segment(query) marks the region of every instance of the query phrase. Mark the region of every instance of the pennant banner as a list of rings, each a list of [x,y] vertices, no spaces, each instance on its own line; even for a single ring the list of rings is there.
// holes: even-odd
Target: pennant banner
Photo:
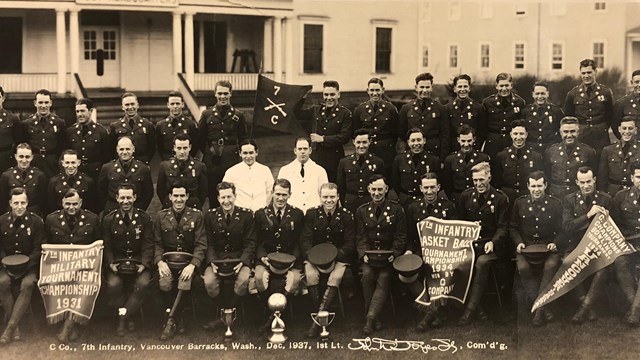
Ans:
[[[44,301],[47,321],[51,325],[69,317],[78,323],[84,324],[88,322],[92,315],[97,297],[101,286],[101,276],[103,249],[103,243],[101,239],[89,245],[71,245],[43,244],[38,286]]]
[[[429,305],[432,300],[443,298],[454,299],[464,304],[471,282],[475,261],[475,254],[472,242],[478,239],[481,227],[478,223],[458,220],[444,220],[433,217],[429,217],[417,223],[421,245],[422,257],[426,265],[430,270],[424,280],[424,290],[415,300],[418,304]]]
[[[292,85],[276,82],[267,78],[259,74],[253,124],[281,132],[290,133],[294,133],[301,129],[300,124],[295,120],[294,110],[305,94],[312,89],[312,85]]]
[[[551,282],[540,294],[534,303],[531,312],[561,297],[579,284],[591,275],[613,263],[617,257],[632,253],[636,250],[628,243],[610,216],[599,214],[592,221],[585,234],[577,246],[563,261]]]

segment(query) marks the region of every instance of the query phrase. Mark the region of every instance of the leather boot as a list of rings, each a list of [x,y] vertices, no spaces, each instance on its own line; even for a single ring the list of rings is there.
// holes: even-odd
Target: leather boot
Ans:
[[[126,320],[126,316],[119,316],[118,322],[118,326],[116,332],[118,337],[124,337],[126,332],[126,325],[127,321]]]
[[[20,341],[21,339],[20,330],[19,332],[19,327],[16,326],[13,335],[13,340],[16,341]]]
[[[0,345],[5,345],[12,341],[12,337],[13,339],[14,328],[9,326],[7,326],[4,331],[0,337]]]
[[[626,324],[633,327],[637,327],[640,323],[640,291],[635,294],[634,300],[628,313],[625,320]]]
[[[430,324],[436,316],[436,312],[432,308],[428,308],[423,317],[417,325],[416,327],[416,331],[421,332],[426,332],[428,329]]]
[[[317,285],[310,285],[312,286],[308,286],[308,293],[312,301],[313,307],[313,309],[318,309],[320,305],[320,297]]]
[[[374,318],[367,317],[366,322],[363,328],[363,331],[364,335],[368,335],[372,334],[374,330],[374,326],[375,320]]]
[[[174,319],[175,318],[169,317],[164,327],[160,337],[160,340],[166,341],[173,337],[175,333],[176,329],[176,324]]]
[[[468,307],[467,307],[464,312],[462,316],[459,319],[457,323],[458,326],[464,326],[469,325],[472,321],[472,320],[475,310]]]
[[[532,322],[534,326],[542,326],[545,324],[544,317],[544,312],[543,308],[542,308],[535,310]]]
[[[65,344],[69,342],[70,340],[71,334],[73,331],[74,324],[73,320],[69,319],[66,319],[64,323],[61,331],[58,335],[58,339],[61,344]]]
[[[589,311],[589,307],[585,304],[583,303],[580,307],[576,314],[572,317],[571,322],[575,324],[580,324],[584,323],[588,316]]]

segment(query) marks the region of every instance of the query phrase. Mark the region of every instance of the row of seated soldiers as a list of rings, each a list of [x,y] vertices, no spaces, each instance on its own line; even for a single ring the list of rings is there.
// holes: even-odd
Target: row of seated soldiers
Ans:
[[[168,306],[173,305],[160,339],[167,340],[183,328],[178,292],[190,290],[192,280],[202,274],[207,294],[217,299],[230,276],[233,292],[226,291],[223,308],[237,307],[241,298],[254,289],[265,296],[277,292],[290,296],[298,292],[303,280],[317,311],[326,310],[336,298],[343,275],[348,265],[360,268],[366,321],[362,331],[366,336],[381,328],[379,316],[387,299],[391,280],[397,274],[391,264],[402,255],[421,254],[422,248],[415,224],[428,216],[480,222],[480,240],[474,244],[477,256],[470,294],[458,325],[468,325],[474,317],[484,317],[479,304],[488,280],[490,267],[501,258],[513,256],[509,248],[515,248],[517,267],[530,302],[555,274],[561,257],[574,248],[594,216],[601,213],[612,216],[625,236],[634,241],[640,230],[640,207],[637,200],[640,189],[640,162],[634,162],[630,168],[632,186],[618,192],[614,198],[597,190],[594,170],[586,165],[576,170],[576,180],[579,190],[560,199],[546,193],[547,181],[542,171],[532,171],[527,178],[528,194],[518,197],[512,205],[504,192],[492,186],[491,166],[483,161],[472,168],[473,187],[463,191],[454,205],[441,190],[437,173],[428,172],[421,176],[420,187],[422,197],[408,205],[406,210],[397,202],[388,198],[389,187],[384,175],[372,175],[366,183],[370,199],[353,213],[339,206],[339,187],[332,183],[323,184],[319,190],[321,204],[304,212],[286,203],[293,190],[288,180],[276,179],[270,204],[256,212],[235,206],[236,188],[232,183],[223,182],[217,185],[220,206],[205,212],[187,206],[189,191],[183,186],[171,187],[169,195],[171,207],[160,211],[153,220],[145,211],[135,208],[136,186],[123,185],[118,188],[118,208],[110,212],[101,220],[92,212],[82,209],[82,197],[72,188],[62,199],[62,209],[48,215],[45,221],[27,209],[29,201],[26,191],[20,188],[11,190],[10,211],[0,218],[0,230],[4,255],[29,254],[28,270],[16,276],[7,269],[0,270],[0,295],[9,320],[0,340],[3,345],[19,337],[18,323],[28,306],[35,282],[41,243],[64,243],[87,244],[99,239],[105,241],[105,281],[112,304],[120,308],[117,333],[122,336],[135,329],[132,317],[140,308],[151,282],[156,280]],[[626,323],[636,326],[640,321],[640,300],[630,268],[630,256],[621,256],[612,266],[597,273],[580,298],[581,305],[572,320],[578,322],[596,318],[592,307],[610,273],[615,275],[629,305]],[[416,329],[421,331],[444,322],[442,305],[427,308]],[[164,255],[171,251],[188,252],[192,257],[180,268],[173,267]],[[135,263],[133,289],[127,294],[124,290],[124,277],[133,274],[121,272],[124,263],[120,259]],[[545,307],[534,312],[533,323],[538,326],[553,320],[554,314]],[[76,337],[73,321],[67,319],[59,335],[60,342],[67,342]],[[410,280],[402,276],[411,293],[422,293],[420,277]],[[332,255],[314,253],[313,248],[329,243],[336,248]],[[9,288],[12,281],[20,283],[20,291],[15,303]],[[542,265],[542,279],[536,279],[531,269]],[[222,320],[215,320],[204,327],[214,330],[222,325]],[[313,323],[307,333],[311,337],[318,336],[318,327]],[[428,267],[420,267],[421,276],[428,276]],[[544,250],[526,251],[541,244]]]

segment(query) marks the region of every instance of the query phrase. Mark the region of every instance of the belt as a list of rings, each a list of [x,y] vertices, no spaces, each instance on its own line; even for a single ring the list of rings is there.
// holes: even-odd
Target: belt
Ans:
[[[608,182],[609,184],[623,186],[627,186],[629,185],[629,181],[625,179],[626,180],[620,181],[609,179]]]
[[[238,140],[237,139],[229,138],[220,138],[216,141],[212,141],[214,142],[218,145],[220,146],[229,145],[236,145],[238,144]]]
[[[494,131],[490,131],[487,133],[492,134],[503,136],[509,135],[510,134],[510,130],[506,130],[506,129],[504,130]]]
[[[353,192],[347,191],[346,193],[350,195],[358,196],[359,197],[363,197],[369,195],[369,193],[364,191]]]
[[[400,193],[408,196],[418,196],[423,195],[419,192],[410,192],[400,191]]]

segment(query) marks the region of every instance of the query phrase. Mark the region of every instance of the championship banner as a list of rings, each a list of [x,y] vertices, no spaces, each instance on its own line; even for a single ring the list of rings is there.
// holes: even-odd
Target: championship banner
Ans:
[[[548,286],[542,291],[534,303],[531,312],[561,297],[579,284],[591,275],[613,263],[618,256],[634,253],[635,249],[628,243],[610,216],[599,214],[592,221],[585,234],[575,249],[565,258]]]
[[[89,245],[77,245],[43,244],[38,285],[40,291],[43,298],[46,312],[46,317],[49,324],[53,324],[65,319],[70,318],[79,324],[85,324],[90,320],[101,285],[101,275],[103,251],[103,241],[99,240]]]
[[[262,75],[259,75],[254,113],[254,124],[281,132],[290,133],[294,133],[301,128],[298,122],[294,120],[294,109],[298,103],[302,100],[304,95],[313,88],[311,85],[292,85],[276,82],[267,78]]]
[[[444,220],[433,217],[429,217],[417,223],[423,261],[430,270],[424,281],[424,291],[414,300],[420,305],[430,305],[431,301],[442,298],[454,299],[464,304],[471,282],[475,261],[475,254],[472,242],[479,238],[481,227],[478,223],[458,220]]]

